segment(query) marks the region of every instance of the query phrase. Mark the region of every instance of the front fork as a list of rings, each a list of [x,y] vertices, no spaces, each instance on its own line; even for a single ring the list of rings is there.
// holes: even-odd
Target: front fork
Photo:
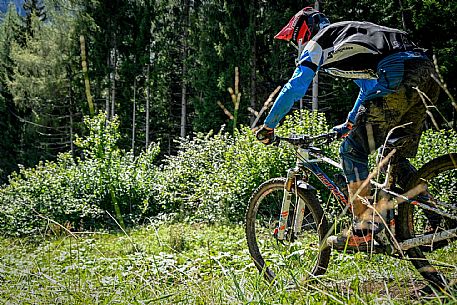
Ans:
[[[277,240],[282,241],[285,239],[286,231],[288,224],[289,213],[293,190],[292,188],[296,186],[296,178],[299,171],[296,167],[295,169],[289,169],[287,174],[287,178],[284,187],[284,193],[278,226],[275,231],[275,233]],[[303,200],[299,198],[298,193],[295,200],[299,201],[296,204],[294,222],[293,228],[293,232],[288,232],[288,234],[298,234],[300,233],[304,215],[304,206],[305,204]]]

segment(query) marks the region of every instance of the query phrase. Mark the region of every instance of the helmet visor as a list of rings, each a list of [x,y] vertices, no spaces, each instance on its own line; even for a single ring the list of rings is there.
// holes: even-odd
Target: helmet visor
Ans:
[[[294,30],[294,25],[296,24],[298,17],[297,15],[296,15],[292,17],[286,26],[281,29],[282,30],[273,37],[276,39],[289,41],[292,39]]]
[[[274,36],[275,39],[285,40],[287,41],[294,40],[297,42],[301,39],[309,40],[310,36],[309,27],[308,29],[307,20],[309,15],[315,12],[311,7],[307,7],[300,11],[291,18],[288,23],[279,33]]]

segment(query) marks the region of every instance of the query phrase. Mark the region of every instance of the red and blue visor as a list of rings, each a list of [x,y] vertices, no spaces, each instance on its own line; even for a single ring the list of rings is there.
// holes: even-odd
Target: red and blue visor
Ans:
[[[297,42],[302,41],[302,43],[308,41],[318,32],[322,25],[326,25],[331,24],[326,17],[318,11],[310,7],[305,7],[291,18],[288,23],[279,33],[274,36],[275,39],[290,41],[291,40]]]

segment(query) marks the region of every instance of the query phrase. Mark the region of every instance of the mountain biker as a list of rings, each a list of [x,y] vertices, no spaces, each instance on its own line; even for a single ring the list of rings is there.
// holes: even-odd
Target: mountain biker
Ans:
[[[395,148],[393,173],[397,178],[397,184],[405,188],[409,177],[416,171],[406,158],[415,157],[426,114],[426,109],[419,92],[423,92],[432,102],[436,101],[439,90],[438,84],[430,78],[435,68],[422,49],[417,48],[409,39],[405,32],[367,22],[349,21],[330,24],[326,16],[310,7],[305,7],[292,17],[287,25],[274,38],[299,43],[306,43],[290,80],[285,84],[263,124],[256,133],[257,140],[269,145],[274,138],[274,129],[292,107],[294,102],[300,99],[306,92],[317,71],[323,71],[338,77],[353,79],[360,89],[358,97],[344,124],[333,127],[339,137],[344,138],[339,151],[351,201],[354,218],[353,228],[349,233],[330,237],[326,242],[334,248],[355,247],[368,247],[374,235],[381,231],[383,221],[379,215],[362,202],[362,198],[370,194],[369,184],[363,185],[364,180],[368,177],[368,155],[383,145],[390,130],[396,126],[408,124],[400,128],[396,128],[390,136],[386,150]]]

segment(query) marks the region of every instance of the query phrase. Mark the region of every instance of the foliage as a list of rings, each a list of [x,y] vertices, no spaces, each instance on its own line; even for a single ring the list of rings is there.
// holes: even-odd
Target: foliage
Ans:
[[[278,147],[264,146],[256,141],[251,130],[242,127],[232,136],[219,128],[226,120],[215,101],[227,98],[226,88],[231,85],[233,67],[240,66],[241,102],[239,124],[250,122],[247,106],[258,108],[273,90],[287,80],[294,67],[295,50],[271,37],[305,4],[290,0],[268,1],[194,1],[156,0],[134,1],[47,0],[26,2],[36,6],[23,18],[12,7],[2,19],[0,27],[0,180],[19,167],[0,188],[0,235],[35,236],[41,233],[126,228],[148,221],[155,222],[160,214],[195,223],[147,228],[134,232],[135,236],[106,236],[80,239],[65,237],[54,242],[31,244],[22,239],[0,239],[1,303],[179,303],[358,303],[393,303],[418,302],[400,294],[411,287],[410,278],[416,276],[404,262],[374,258],[381,266],[373,272],[360,256],[335,255],[337,269],[329,270],[329,281],[304,292],[266,284],[254,269],[243,243],[243,233],[239,226],[197,227],[196,222],[237,222],[243,218],[246,203],[253,189],[266,178],[283,175],[294,162],[294,152],[286,145]],[[452,79],[456,69],[455,1],[371,0],[324,1],[321,8],[334,22],[346,19],[365,20],[407,30],[419,45],[437,56],[445,80]],[[345,118],[357,91],[352,83],[328,78],[323,74],[320,78],[320,105],[327,115],[307,112],[291,116],[277,132],[281,134],[302,133],[318,134]],[[457,135],[454,131],[427,131],[423,135],[418,155],[414,162],[416,167],[439,155],[457,151]],[[87,112],[81,71],[79,35],[86,37],[90,82],[98,109],[105,109],[110,119],[103,113],[85,121],[87,128],[81,131],[82,119]],[[194,134],[177,142],[182,83],[188,84],[187,97],[190,102],[187,121]],[[360,292],[360,280],[371,274],[382,275],[384,280],[373,282],[384,290],[395,290],[394,297]],[[338,159],[336,142],[324,150],[334,159]],[[183,32],[187,34],[188,56],[183,56]],[[441,97],[440,110],[449,108],[445,97]],[[156,142],[140,152],[146,139]],[[450,82],[449,91],[455,95],[457,84]],[[72,146],[75,131],[82,135]],[[158,162],[159,152],[169,156]],[[152,106],[147,119],[146,103]],[[453,111],[443,111],[449,119]]]
[[[286,170],[294,164],[294,151],[288,145],[266,146],[256,141],[251,129],[242,128],[233,136],[222,131],[216,134],[198,134],[193,138],[182,139],[179,143],[179,152],[163,160],[159,166],[155,162],[159,150],[157,144],[151,145],[148,150],[136,157],[131,153],[120,150],[117,145],[119,134],[117,120],[108,121],[104,113],[86,120],[88,136],[77,139],[76,144],[81,150],[81,157],[73,159],[69,153],[61,154],[56,162],[42,162],[37,167],[28,169],[22,167],[20,172],[12,175],[9,184],[0,189],[0,203],[4,208],[0,213],[0,231],[5,234],[25,235],[43,232],[49,222],[55,222],[73,229],[98,228],[118,226],[129,226],[140,223],[148,217],[159,214],[166,214],[178,219],[194,222],[208,222],[241,221],[251,192],[263,181],[272,177],[284,176]],[[446,153],[457,151],[457,137],[454,131],[430,131],[424,133],[418,155],[413,163],[418,167],[433,158]],[[287,118],[277,132],[282,135],[297,134],[318,134],[326,132],[329,128],[322,113],[303,111]],[[338,141],[324,149],[329,157],[338,160]],[[330,196],[318,182],[310,180],[317,189],[325,203]],[[331,178],[336,169],[324,168]]]
[[[273,1],[189,1],[165,0],[128,1],[50,0],[27,0],[26,16],[18,16],[13,7],[2,19],[0,35],[0,99],[1,129],[7,131],[2,149],[7,157],[0,161],[0,167],[7,176],[19,163],[30,167],[42,160],[55,160],[58,153],[72,149],[73,135],[80,132],[84,115],[89,113],[84,98],[84,85],[81,69],[79,35],[85,37],[89,80],[96,110],[105,109],[110,117],[117,114],[120,124],[119,146],[124,149],[131,148],[137,153],[151,140],[160,144],[162,154],[176,153],[180,122],[185,121],[188,134],[220,130],[221,125],[230,123],[217,105],[217,101],[228,102],[227,87],[232,85],[233,67],[239,67],[241,100],[238,123],[246,126],[252,119],[248,106],[258,111],[271,92],[289,78],[294,68],[295,48],[272,38],[296,11],[315,2],[300,3],[289,0]],[[453,1],[394,1],[343,0],[339,1],[321,1],[320,8],[334,22],[345,20],[365,20],[407,30],[418,44],[437,56],[440,70],[445,80],[451,80],[455,72],[455,23],[453,19],[456,7]],[[330,125],[340,123],[346,116],[358,92],[353,82],[330,78],[322,72],[319,77],[319,108],[325,112]],[[443,94],[439,107],[449,121],[452,115],[447,98]],[[181,100],[187,101],[187,117],[181,118]],[[304,108],[310,107],[310,93],[304,97]],[[455,94],[455,84],[451,82],[447,85],[451,93]]]
[[[279,150],[272,148],[266,148],[256,141],[250,130],[244,129],[233,138],[226,134],[220,133],[210,138],[200,137],[182,142],[177,156],[168,158],[162,169],[162,176],[164,180],[160,195],[160,200],[170,205],[170,211],[178,210],[188,219],[211,221],[217,221],[230,216],[239,220],[244,210],[246,201],[254,187],[263,180],[272,176],[278,175],[288,158],[284,158],[283,153]]]
[[[146,216],[161,213],[175,213],[188,220],[203,220],[213,222],[225,219],[240,220],[251,191],[262,181],[271,177],[282,175],[287,166],[293,162],[293,153],[286,147],[267,147],[256,141],[252,132],[244,127],[234,137],[222,132],[215,135],[199,135],[192,139],[181,140],[179,154],[169,157],[159,166],[154,165],[154,160],[159,152],[157,144],[152,145],[148,150],[136,157],[131,153],[125,153],[116,146],[119,135],[117,120],[108,121],[104,113],[100,113],[97,117],[85,119],[88,131],[86,137],[77,139],[75,143],[81,150],[82,157],[73,159],[69,153],[61,154],[56,162],[43,162],[34,168],[27,169],[22,167],[19,173],[11,175],[9,184],[0,189],[0,203],[4,208],[0,213],[0,230],[6,234],[24,235],[42,232],[46,229],[47,222],[55,222],[79,230],[86,228],[106,227],[115,220],[122,226],[138,223]],[[326,129],[322,115],[305,112],[301,132],[321,132]],[[284,132],[291,128],[292,124],[285,124]]]
[[[425,131],[422,135],[416,158],[412,159],[412,163],[418,168],[427,162],[439,156],[449,153],[453,153],[457,152],[457,132],[453,130],[441,130],[437,131],[430,129]]]
[[[14,97],[15,102],[22,108],[40,108],[36,106],[49,106],[45,109],[52,109],[52,106],[46,104],[51,103],[55,103],[59,96],[66,94],[68,90],[65,82],[67,73],[65,64],[67,60],[68,52],[64,49],[69,43],[65,39],[69,40],[71,32],[64,35],[55,28],[47,26],[43,26],[38,19],[32,16],[33,26],[36,31],[35,37],[27,36],[26,42],[26,46],[22,46],[18,43],[12,43],[12,48],[11,52],[15,67],[8,83],[8,89]],[[57,44],[59,38],[61,43]]]
[[[8,185],[0,189],[0,203],[2,207],[0,214],[0,231],[9,235],[25,235],[41,233],[60,225],[73,230],[79,230],[118,226],[114,222],[127,225],[137,223],[149,213],[157,212],[157,208],[150,204],[152,192],[155,188],[155,170],[152,165],[159,151],[157,145],[151,145],[148,150],[136,157],[130,153],[123,153],[116,146],[116,141],[119,137],[117,120],[107,121],[105,115],[102,113],[95,118],[86,120],[90,135],[83,139],[79,137],[76,143],[81,147],[83,158],[73,159],[69,153],[61,154],[56,162],[42,162],[34,168],[21,168],[19,173],[13,173],[10,177]]]
[[[161,190],[159,194],[159,202],[167,203],[165,210],[171,212],[178,210],[186,219],[212,221],[224,219],[241,220],[244,215],[246,204],[252,191],[262,182],[267,179],[285,174],[285,170],[294,163],[294,153],[287,144],[279,147],[266,146],[256,141],[253,132],[246,128],[241,128],[232,138],[226,133],[221,132],[213,136],[199,134],[193,139],[186,139],[181,142],[178,154],[167,159],[161,169]],[[323,114],[305,111],[289,118],[284,125],[277,132],[284,134],[296,133],[317,134],[324,132],[328,129]]]
[[[0,158],[0,182],[6,181],[6,177],[13,169],[17,169],[18,158],[21,154],[23,150],[18,140],[21,138],[21,130],[19,120],[12,112],[14,105],[11,95],[7,89],[7,77],[13,72],[11,52],[12,46],[15,40],[19,39],[20,33],[20,20],[15,10],[10,8],[0,24],[0,118],[0,130],[2,130],[2,139],[0,142],[0,154],[3,158]],[[33,159],[30,154],[28,160]]]
[[[36,165],[39,160],[53,160],[58,152],[63,152],[72,148],[73,136],[80,120],[81,106],[76,102],[78,78],[80,68],[79,59],[74,57],[74,50],[75,22],[71,17],[74,13],[64,10],[60,10],[51,5],[43,11],[42,1],[27,1],[27,16],[19,16],[11,5],[4,21],[1,25],[3,38],[0,47],[0,100],[4,101],[6,107],[3,116],[8,136],[14,136],[14,143],[10,144],[11,151],[5,155],[12,155],[14,166],[4,167],[8,174],[19,163],[28,166]]]

